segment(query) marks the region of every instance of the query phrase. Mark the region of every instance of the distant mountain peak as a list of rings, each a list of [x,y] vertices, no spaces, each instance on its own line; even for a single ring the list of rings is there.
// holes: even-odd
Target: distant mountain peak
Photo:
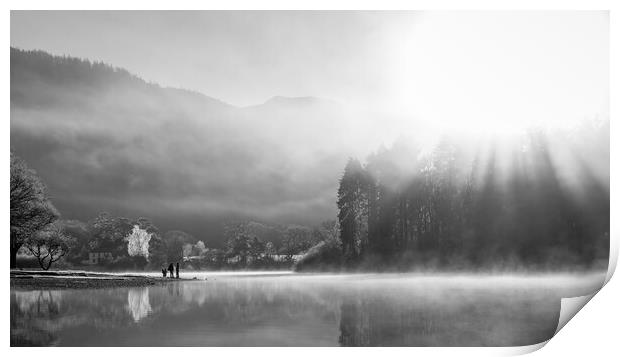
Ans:
[[[309,105],[318,104],[327,101],[318,97],[308,96],[298,97],[276,96],[272,97],[263,104],[268,105],[268,104],[287,105]]]

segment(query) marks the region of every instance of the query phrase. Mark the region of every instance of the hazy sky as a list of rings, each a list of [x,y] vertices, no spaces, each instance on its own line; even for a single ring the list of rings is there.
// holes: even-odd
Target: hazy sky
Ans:
[[[243,106],[261,103],[273,96],[316,96],[330,98],[359,109],[396,114],[404,130],[412,118],[451,128],[512,130],[527,125],[564,124],[598,116],[607,118],[609,89],[608,12],[229,12],[15,12],[11,13],[11,45],[26,49],[41,49],[54,54],[63,54],[108,62],[162,85],[192,89],[233,104]],[[371,128],[382,123],[378,120],[364,123]]]

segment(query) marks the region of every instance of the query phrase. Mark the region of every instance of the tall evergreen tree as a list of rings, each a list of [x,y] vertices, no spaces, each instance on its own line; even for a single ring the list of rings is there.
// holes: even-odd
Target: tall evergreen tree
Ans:
[[[338,203],[339,212],[338,217],[340,225],[340,236],[342,243],[343,254],[347,260],[354,260],[361,255],[362,251],[368,246],[368,196],[369,186],[371,182],[367,173],[357,159],[350,158],[347,163],[342,177],[338,191]]]

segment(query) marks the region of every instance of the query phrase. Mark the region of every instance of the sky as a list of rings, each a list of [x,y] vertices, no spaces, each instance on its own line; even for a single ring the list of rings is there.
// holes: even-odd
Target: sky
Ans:
[[[12,11],[11,16],[11,45],[25,49],[41,49],[57,55],[68,55],[102,61],[125,68],[147,80],[163,85],[195,90],[237,106],[257,105],[274,96],[313,96],[331,99],[362,111],[390,115],[402,130],[414,130],[414,120],[429,122],[443,129],[479,131],[483,130],[510,131],[529,126],[565,126],[584,119],[608,118],[609,86],[609,14],[603,11],[507,12],[366,12],[216,11],[172,12],[56,11],[52,12]],[[383,125],[380,119],[363,122],[370,129]]]

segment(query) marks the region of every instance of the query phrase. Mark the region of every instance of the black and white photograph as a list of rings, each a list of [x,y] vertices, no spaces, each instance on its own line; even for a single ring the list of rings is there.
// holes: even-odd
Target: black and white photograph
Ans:
[[[592,295],[602,288],[610,276],[610,11],[597,10],[10,10],[10,136],[4,150],[10,150],[10,347],[519,347],[545,344],[564,326],[566,299]]]

